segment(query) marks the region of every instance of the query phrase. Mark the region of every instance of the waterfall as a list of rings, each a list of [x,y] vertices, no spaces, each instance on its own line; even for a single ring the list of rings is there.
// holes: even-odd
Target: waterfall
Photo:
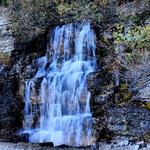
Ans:
[[[37,72],[34,78],[26,81],[25,96],[24,123],[23,121],[24,131],[30,134],[29,141],[33,143],[52,142],[56,145],[62,145],[62,144],[74,146],[84,146],[92,144],[92,116],[90,112],[90,101],[91,95],[87,89],[87,85],[86,80],[89,73],[94,71],[96,66],[95,53],[95,34],[91,28],[90,23],[84,22],[82,23],[73,23],[61,26],[55,27],[49,34],[49,40],[47,46],[47,50],[46,55],[42,57],[37,60],[38,68]]]

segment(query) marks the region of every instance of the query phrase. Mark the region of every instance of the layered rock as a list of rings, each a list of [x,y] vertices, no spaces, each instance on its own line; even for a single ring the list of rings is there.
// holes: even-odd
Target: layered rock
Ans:
[[[14,39],[12,35],[12,32],[11,28],[12,24],[9,20],[9,14],[8,9],[5,8],[1,8],[0,6],[0,11],[1,9],[0,14],[0,63],[4,63],[6,64],[10,63],[10,59],[11,53],[14,49]]]
[[[19,102],[16,98],[15,94],[17,90],[18,87],[17,82],[17,78],[14,76],[10,76],[10,72],[9,74],[10,69],[9,67],[11,64],[11,56],[12,52],[14,49],[14,41],[15,41],[12,35],[11,25],[12,25],[8,18],[9,18],[9,14],[8,9],[0,7],[0,130],[1,140],[13,140],[11,139],[15,138],[14,131],[15,133],[18,127],[19,129],[21,125],[20,118]]]

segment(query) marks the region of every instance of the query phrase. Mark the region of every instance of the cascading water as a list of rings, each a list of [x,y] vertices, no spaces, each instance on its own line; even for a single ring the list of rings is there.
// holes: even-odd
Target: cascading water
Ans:
[[[94,71],[96,66],[95,55],[95,35],[93,31],[90,26],[90,23],[85,22],[80,24],[78,23],[74,23],[56,27],[52,31],[50,35],[50,40],[48,43],[47,54],[43,57],[38,60],[39,67],[35,77],[30,80],[26,81],[25,98],[24,125],[24,130],[30,134],[29,141],[35,143],[52,142],[56,145],[60,145],[64,144],[74,146],[92,145],[92,139],[91,135],[92,131],[92,116],[90,112],[90,94],[87,89],[87,85],[86,80],[87,76],[90,72]]]

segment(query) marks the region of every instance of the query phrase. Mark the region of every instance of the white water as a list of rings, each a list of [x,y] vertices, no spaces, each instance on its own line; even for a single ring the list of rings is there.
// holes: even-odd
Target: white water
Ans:
[[[52,142],[56,145],[60,145],[62,144],[75,146],[79,146],[88,145],[92,144],[92,116],[90,112],[90,100],[91,96],[87,89],[86,78],[89,73],[95,70],[96,63],[95,62],[95,35],[91,28],[89,23],[80,23],[82,24],[75,23],[56,27],[52,32],[50,36],[51,37],[47,47],[47,54],[43,57],[38,60],[39,67],[37,72],[34,78],[27,81],[26,85],[25,94],[24,128],[26,132],[30,133],[29,141],[35,143],[48,142]],[[36,86],[41,79],[40,85],[40,89],[37,93]]]

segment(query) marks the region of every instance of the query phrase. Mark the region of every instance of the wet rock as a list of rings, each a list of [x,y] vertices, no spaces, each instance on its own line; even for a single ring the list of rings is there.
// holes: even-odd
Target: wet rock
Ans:
[[[24,149],[33,150],[59,150],[63,149],[70,150],[88,150],[95,149],[104,150],[140,150],[149,150],[150,146],[150,144],[145,142],[144,142],[142,147],[141,148],[140,143],[143,141],[135,142],[131,141],[126,137],[118,137],[109,142],[100,142],[96,145],[94,145],[90,147],[78,147],[78,148],[67,146],[58,146],[54,147],[48,146],[41,146],[38,144],[22,143],[12,143],[0,142],[0,149],[9,150],[13,150],[15,147],[15,150],[26,150]],[[128,145],[126,141],[126,139],[128,141]]]
[[[106,140],[107,141],[111,140],[113,136],[113,132],[108,128],[106,123],[107,113],[105,106],[109,106],[111,101],[110,100],[114,92],[114,83],[113,83],[111,74],[110,74],[105,70],[99,70],[101,71],[91,73],[88,77],[88,88],[92,95],[91,102],[91,110],[93,118],[93,136],[94,136],[96,141]]]
[[[16,80],[17,79],[13,78],[11,80],[7,78],[1,78],[0,81],[0,131],[5,130],[16,132],[14,131],[21,126],[20,118],[21,116],[19,108],[19,103],[16,98],[15,95],[16,90],[17,90]],[[5,132],[3,132],[3,137],[5,136]],[[6,137],[7,139],[7,135],[6,133]]]
[[[29,142],[29,134],[27,133],[20,133],[18,136],[18,141],[21,142]]]
[[[90,73],[88,76],[87,81],[88,86],[88,90],[94,95],[96,95],[102,92],[104,92],[104,88],[108,88],[108,90],[112,89],[106,86],[108,85],[109,86],[110,84],[110,87],[112,82],[111,78],[112,78],[110,74],[105,70],[101,70],[99,71]]]
[[[13,149],[18,150],[63,150],[61,149],[68,150],[80,150],[78,149],[83,150],[89,150],[92,148],[90,147],[91,148],[87,147],[82,148],[84,147],[79,148],[69,147],[68,148],[66,147],[63,148],[59,147],[43,146],[41,146],[38,144],[22,143],[12,143],[0,142],[0,149],[7,150],[15,150]]]
[[[45,142],[43,143],[39,143],[40,146],[45,147],[54,147],[54,146],[53,142]]]

